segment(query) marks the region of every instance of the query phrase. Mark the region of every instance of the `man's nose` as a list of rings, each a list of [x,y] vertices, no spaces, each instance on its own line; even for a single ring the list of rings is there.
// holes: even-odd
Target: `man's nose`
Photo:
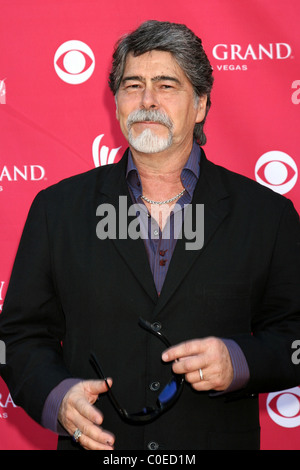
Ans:
[[[155,109],[159,107],[159,99],[158,101],[157,93],[153,89],[149,87],[145,87],[141,97],[141,107],[145,109]]]

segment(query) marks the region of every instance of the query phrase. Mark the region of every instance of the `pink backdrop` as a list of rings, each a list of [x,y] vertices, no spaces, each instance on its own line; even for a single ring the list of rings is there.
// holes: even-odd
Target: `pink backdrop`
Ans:
[[[150,2],[111,0],[107,2],[99,0],[0,0],[0,279],[0,313],[18,243],[30,204],[38,191],[64,178],[119,159],[126,146],[115,119],[114,101],[106,83],[114,44],[118,37],[148,19],[167,20],[186,24],[203,39],[205,49],[214,68],[215,82],[206,130],[208,142],[204,149],[211,160],[267,185],[291,199],[300,212],[300,186],[297,178],[300,161],[299,148],[300,80],[300,47],[299,36],[300,0],[252,0],[248,3],[237,0],[154,0]],[[300,386],[280,393],[261,395],[260,400],[263,449],[300,449]],[[0,449],[55,449],[56,436],[37,425],[12,400],[4,382],[0,378]]]

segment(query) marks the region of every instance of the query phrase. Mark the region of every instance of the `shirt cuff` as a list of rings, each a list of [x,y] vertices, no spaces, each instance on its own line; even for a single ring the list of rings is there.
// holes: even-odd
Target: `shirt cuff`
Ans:
[[[240,347],[234,340],[221,338],[226,346],[230,355],[231,360],[233,369],[233,379],[230,385],[226,390],[219,392],[215,391],[210,393],[211,396],[217,396],[240,390],[245,387],[250,378],[250,374],[248,365],[245,357]]]
[[[250,377],[249,368],[245,357],[240,347],[234,340],[228,339],[223,339],[223,343],[224,342],[229,352],[231,358],[233,369],[234,376],[231,384],[225,392],[229,392],[239,390],[245,387]]]
[[[47,398],[44,405],[41,422],[42,426],[60,435],[69,435],[69,433],[62,427],[58,421],[58,415],[60,406],[63,399],[65,395],[71,387],[82,381],[81,379],[71,378],[64,380],[57,385],[50,393]]]

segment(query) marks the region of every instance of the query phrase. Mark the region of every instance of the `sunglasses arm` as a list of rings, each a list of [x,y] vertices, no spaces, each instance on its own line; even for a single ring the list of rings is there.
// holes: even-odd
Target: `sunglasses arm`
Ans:
[[[140,317],[138,322],[140,326],[149,332],[153,334],[157,337],[161,339],[168,348],[171,347],[171,343],[168,340],[164,334],[159,331],[155,330],[152,324],[146,320]]]

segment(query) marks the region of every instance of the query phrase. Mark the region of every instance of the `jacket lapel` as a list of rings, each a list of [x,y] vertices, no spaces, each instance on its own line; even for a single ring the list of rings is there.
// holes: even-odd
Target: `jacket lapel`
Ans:
[[[105,203],[110,203],[116,210],[117,230],[116,237],[111,239],[119,253],[131,270],[138,281],[155,304],[158,298],[155,286],[143,240],[141,238],[133,239],[128,236],[128,226],[136,220],[136,216],[132,215],[128,215],[129,207],[132,206],[132,200],[128,188],[125,176],[126,174],[128,152],[126,151],[122,158],[118,163],[114,164],[110,167],[110,172],[105,177],[103,183],[99,184],[100,199],[98,200],[98,204]],[[119,236],[122,231],[123,236]]]

